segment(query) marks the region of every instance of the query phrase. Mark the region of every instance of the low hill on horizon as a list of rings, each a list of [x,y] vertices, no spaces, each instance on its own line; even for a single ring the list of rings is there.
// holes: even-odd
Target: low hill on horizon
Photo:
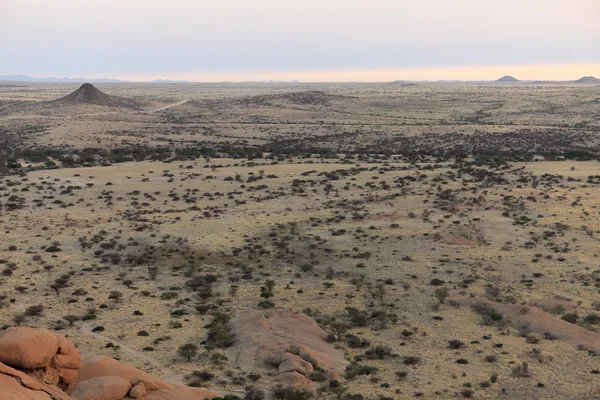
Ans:
[[[109,78],[86,78],[78,77],[74,78],[66,77],[59,78],[53,77],[32,77],[21,74],[16,75],[0,75],[0,81],[32,82],[58,82],[83,83],[87,82],[108,83],[124,83],[129,81]]]
[[[600,79],[596,78],[592,76],[586,76],[576,80],[560,81],[534,81],[530,83],[537,84],[600,84]]]
[[[140,109],[139,105],[135,100],[108,95],[98,89],[90,83],[85,83],[75,91],[64,97],[49,102],[56,105],[76,105],[80,104],[93,105],[105,107],[125,108]]]
[[[600,83],[600,79],[597,78],[592,76],[585,76],[573,82],[578,83]]]
[[[160,78],[152,81],[151,83],[192,83],[191,81],[185,80],[176,80],[164,79]]]
[[[495,81],[496,82],[508,83],[513,82],[519,82],[521,81],[509,75],[508,75],[500,78]]]

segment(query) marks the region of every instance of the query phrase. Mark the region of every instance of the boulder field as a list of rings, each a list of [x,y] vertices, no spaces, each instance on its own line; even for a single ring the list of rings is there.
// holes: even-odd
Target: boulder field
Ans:
[[[146,373],[136,368],[109,357],[95,355],[82,360],[78,350],[66,337],[46,329],[15,327],[0,332],[0,376],[1,400],[115,400],[131,399],[152,400],[206,400],[220,396],[212,390],[177,385]],[[328,380],[343,380],[342,375],[348,363],[342,351],[336,349],[326,341],[327,335],[314,320],[304,314],[284,311],[245,310],[238,314],[231,327],[235,335],[235,342],[226,352],[231,361],[245,370],[265,369],[270,371],[276,385],[304,392],[317,393],[321,385],[315,375],[324,374]]]
[[[220,395],[212,390],[176,385],[153,376],[133,367],[108,357],[100,356],[93,356],[83,360],[74,345],[64,336],[45,329],[17,327],[0,332],[0,387],[3,400],[113,400],[132,399],[155,400],[199,400],[212,399]]]

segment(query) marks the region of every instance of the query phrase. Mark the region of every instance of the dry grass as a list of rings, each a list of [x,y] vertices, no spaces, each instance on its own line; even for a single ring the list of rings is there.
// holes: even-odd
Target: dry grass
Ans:
[[[383,328],[374,316],[365,327],[352,327],[349,332],[376,345],[388,346],[399,356],[359,362],[380,368],[376,374],[348,380],[349,393],[407,399],[421,391],[425,398],[454,398],[470,384],[477,398],[590,398],[595,395],[598,358],[560,341],[543,339],[537,344],[528,343],[510,323],[502,329],[483,324],[477,312],[436,299],[435,289],[447,288],[449,297],[484,296],[497,301],[544,304],[557,298],[575,305],[580,317],[592,313],[598,297],[598,184],[585,182],[600,169],[598,161],[561,161],[479,166],[476,171],[449,161],[410,163],[398,160],[288,157],[282,160],[217,158],[166,163],[146,161],[83,168],[46,170],[0,178],[1,270],[14,269],[0,276],[1,324],[13,325],[13,318],[31,305],[44,304],[43,316],[28,317],[23,325],[61,327],[85,354],[108,354],[176,381],[193,370],[211,370],[218,375],[211,383],[219,390],[243,392],[244,384],[230,382],[227,371],[240,374],[227,360],[217,365],[207,351],[188,364],[176,355],[181,344],[202,342],[211,314],[198,314],[194,306],[204,303],[231,314],[261,302],[260,289],[269,278],[275,281],[275,307],[295,311],[309,310],[327,331],[331,319],[346,320],[346,306],[368,311],[384,310],[395,315]],[[200,137],[231,141],[243,139],[267,142],[281,136],[315,138],[325,134],[330,145],[335,132],[343,145],[345,131],[361,130],[358,140],[370,143],[397,135],[445,134],[449,130],[498,132],[516,128],[502,123],[509,120],[521,127],[576,123],[590,115],[589,100],[598,97],[598,86],[578,88],[427,85],[405,88],[380,85],[306,85],[293,90],[327,90],[327,105],[299,104],[281,95],[293,88],[264,85],[229,87],[214,85],[105,85],[110,94],[168,102],[188,98],[196,100],[154,115],[120,113],[71,118],[61,110],[51,117],[23,117],[0,121],[0,127],[15,129],[34,122],[48,124],[49,130],[34,137],[37,145],[116,146],[126,142],[161,144]],[[35,91],[1,87],[1,100],[26,99],[38,101],[58,97],[73,88],[66,85],[33,86]],[[492,124],[443,125],[434,121],[472,115],[486,103]],[[217,276],[210,297],[202,298],[184,286],[186,281],[209,274]],[[75,322],[73,327],[57,322],[66,315],[84,316],[89,308],[97,309],[97,319]],[[351,361],[366,351],[337,341]],[[514,377],[512,369],[527,361],[532,377]],[[70,272],[67,286],[56,293],[49,285]],[[483,181],[481,169],[501,175],[506,182]],[[23,208],[11,210],[6,207],[13,195],[23,198]],[[104,253],[119,253],[121,258],[114,263],[97,252],[105,242]],[[448,349],[448,340],[464,341],[464,348]],[[108,297],[115,289],[124,295],[118,303]],[[128,256],[145,255],[139,264],[126,262]],[[416,365],[405,365],[406,356],[421,357]],[[428,125],[403,126],[402,121],[426,121]],[[271,388],[268,370],[258,384]],[[487,387],[479,387],[495,373],[498,379]],[[150,279],[148,267],[158,267],[156,280]],[[160,299],[164,292],[178,293],[175,299]],[[269,124],[250,122],[259,117],[273,120]],[[542,181],[543,174],[554,174],[555,182]],[[55,241],[60,252],[45,251]],[[402,381],[395,374],[401,370],[409,372]],[[104,332],[90,333],[95,326],[104,326]],[[239,286],[235,298],[230,293],[231,285]],[[188,313],[177,318],[175,310]],[[144,329],[150,336],[137,336]]]

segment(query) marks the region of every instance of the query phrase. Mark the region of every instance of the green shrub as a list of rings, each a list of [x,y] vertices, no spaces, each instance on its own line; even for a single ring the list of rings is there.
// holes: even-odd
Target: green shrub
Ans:
[[[225,348],[230,346],[234,342],[235,338],[232,332],[232,329],[229,323],[230,316],[220,312],[215,312],[211,323],[206,326],[208,328],[208,332],[206,340],[206,344],[208,348]]]
[[[163,300],[169,300],[174,299],[178,297],[178,293],[174,292],[163,292],[160,297]]]
[[[578,314],[574,313],[569,313],[562,316],[561,319],[572,324],[578,323],[577,322],[579,318]]]
[[[501,314],[492,307],[484,303],[475,303],[472,307],[472,309],[482,316],[483,322],[486,325],[495,326],[500,327],[505,326],[506,322]]]
[[[584,317],[584,322],[590,324],[600,324],[600,315],[596,313],[592,313]]]
[[[378,368],[373,366],[369,366],[361,365],[353,361],[346,369],[345,373],[346,379],[352,379],[359,375],[369,375],[374,374],[378,372]]]
[[[36,305],[34,306],[28,306],[24,313],[25,315],[26,316],[38,316],[42,314],[44,308],[43,305]]]

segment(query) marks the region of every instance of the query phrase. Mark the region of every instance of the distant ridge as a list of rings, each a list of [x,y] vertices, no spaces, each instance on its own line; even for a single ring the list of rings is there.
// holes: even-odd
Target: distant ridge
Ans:
[[[536,81],[532,83],[539,84],[600,84],[600,79],[596,78],[592,76],[586,76],[577,80],[563,81]]]
[[[398,85],[402,87],[408,87],[417,86],[417,83],[409,81],[399,80],[394,80],[396,81],[389,82],[389,84],[394,85]]]
[[[397,80],[390,82],[381,82],[384,83],[403,86],[413,86],[419,83],[427,83],[434,82],[447,83],[476,82],[517,83],[540,84],[600,84],[600,79],[592,76],[585,76],[577,80],[561,81],[520,80],[508,75],[500,78],[494,81],[477,80]],[[91,82],[96,83],[131,83],[131,81],[108,78],[84,78],[78,77],[74,78],[66,77],[61,78],[51,77],[32,77],[20,74],[18,75],[0,75],[0,81],[23,82],[46,82],[87,83]],[[297,80],[286,81],[270,80],[262,81],[232,82],[222,81],[217,83],[301,83]],[[146,81],[146,83],[198,83],[194,81],[180,80],[173,80],[160,78],[152,81]],[[347,82],[351,84],[356,82]]]
[[[31,77],[24,75],[0,75],[0,81],[7,81],[30,82],[68,82],[75,83],[86,82],[109,83],[117,83],[128,82],[121,80],[117,79],[105,78],[73,78],[65,77],[61,78],[51,77]]]
[[[256,82],[265,83],[300,83],[300,81],[298,80],[264,80],[262,81],[258,81]]]
[[[160,79],[161,78],[154,80],[150,83],[191,83],[191,81],[183,80],[178,80]]]
[[[596,78],[592,76],[585,76],[587,77],[583,77],[573,82],[576,83],[600,83],[600,79]]]
[[[509,75],[505,76],[504,76],[496,80],[495,82],[506,83],[515,82],[519,82],[521,81],[511,76],[507,76]]]
[[[75,91],[68,95],[53,101],[50,103],[62,105],[75,105],[79,104],[94,105],[106,107],[119,107],[139,109],[139,105],[135,101],[119,97],[110,96],[101,91],[90,83],[85,83]]]

